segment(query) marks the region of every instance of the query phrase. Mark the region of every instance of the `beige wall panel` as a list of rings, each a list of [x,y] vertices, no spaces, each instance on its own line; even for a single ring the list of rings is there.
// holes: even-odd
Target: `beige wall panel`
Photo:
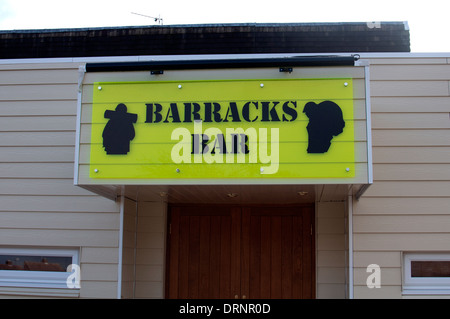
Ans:
[[[416,96],[449,96],[449,87],[447,81],[371,81],[371,96],[377,97],[378,96],[386,97],[401,96],[411,97]]]
[[[129,211],[126,207],[125,210],[123,225],[124,231],[130,232],[131,233],[135,233],[136,231],[136,215],[135,209],[130,209]]]
[[[49,166],[48,163],[0,163],[0,169],[3,178],[56,178],[73,179],[73,163],[53,163]]]
[[[63,289],[49,289],[43,290],[39,288],[28,288],[6,287],[0,287],[0,299],[50,299],[73,298],[79,298],[79,289],[69,289],[71,290]]]
[[[1,100],[6,101],[13,101],[15,100],[26,101],[59,100],[77,100],[78,84],[45,84],[43,85],[0,85],[0,96],[2,96]]]
[[[390,114],[376,113],[372,114],[372,127],[374,130],[379,129],[403,129],[407,128],[422,129],[426,128],[430,129],[434,129],[441,128],[446,129],[450,128],[449,114],[447,113],[388,113]]]
[[[154,232],[138,233],[137,238],[137,249],[145,249],[151,247],[164,247],[165,241],[164,231],[160,231],[162,232]]]
[[[337,299],[336,296],[340,296],[339,298],[343,299],[346,298],[347,292],[347,286],[344,284],[318,284],[317,287],[317,299]]]
[[[401,286],[387,286],[385,285],[380,288],[376,288],[370,289],[365,286],[354,286],[354,293],[355,299],[397,299],[401,298]]]
[[[371,290],[377,289],[378,290],[382,289],[385,286],[391,286],[400,285],[402,281],[401,273],[401,269],[399,268],[380,267],[381,275],[381,288],[367,288],[367,281],[368,277],[372,274],[372,271],[367,272],[367,266],[362,268],[354,268],[354,282],[355,286],[365,287],[366,289]]]
[[[0,233],[0,242],[4,245],[44,246],[64,246],[68,247],[89,246],[118,247],[118,230],[66,230],[32,229],[19,229],[9,228],[7,229],[3,229]]]
[[[3,60],[0,64],[0,69],[5,70],[19,70],[17,71],[26,70],[32,71],[37,70],[59,70],[72,69],[75,73],[78,69],[78,67],[83,63],[79,62],[73,62],[77,59],[69,58],[60,58],[47,62],[43,62],[43,59],[24,59],[10,60],[11,62]]]
[[[373,113],[383,112],[387,113],[402,112],[411,113],[416,112],[420,113],[429,112],[450,112],[450,96],[432,97],[427,97],[417,96],[413,97],[397,96],[393,96],[391,97],[371,97],[371,109]]]
[[[80,297],[83,298],[97,299],[98,298],[113,299],[117,298],[117,281],[113,282],[114,281],[85,281],[81,282]]]
[[[138,251],[139,252],[136,259],[137,264],[139,264],[146,265],[144,264],[153,265],[158,265],[162,264],[165,260],[164,249],[162,248],[139,248]],[[154,245],[154,243],[149,242],[148,245]]]
[[[323,250],[340,250],[342,251],[346,249],[345,240],[344,236],[340,234],[320,234],[322,235],[318,236],[317,245],[318,249]]]
[[[413,294],[415,295],[406,295],[406,294],[402,296],[402,299],[450,299],[450,295],[433,294],[425,295]]]
[[[12,70],[6,71],[2,70],[0,74],[0,85],[10,85],[33,84],[52,84],[56,83],[61,84],[70,84],[77,83],[78,79],[78,69],[53,69],[49,70],[41,69],[42,70],[36,69],[38,70]]]
[[[164,286],[163,282],[159,281],[138,281],[137,283],[136,281],[136,286],[135,290],[136,290],[135,298],[139,299],[141,298],[162,299],[164,295]]]
[[[392,65],[416,65],[439,64],[447,64],[448,62],[446,57],[408,57],[408,54],[400,54],[402,56],[396,57],[386,57],[368,58],[370,61],[370,65],[381,65],[385,64]]]
[[[397,80],[402,80],[407,81],[412,79],[417,80],[429,80],[433,81],[440,80],[450,80],[450,65],[446,64],[422,64],[408,65],[404,64],[400,65],[383,65],[375,64],[370,69],[370,75],[371,81],[386,80],[386,81]]]
[[[321,283],[334,284],[338,283],[339,284],[344,284],[346,281],[346,275],[345,268],[333,267],[319,267],[317,273],[317,282],[320,286]]]
[[[117,264],[94,264],[84,263],[81,268],[81,280],[83,280],[83,283],[87,281],[110,281],[112,282],[117,281],[118,275],[118,269]]]
[[[122,269],[121,278],[122,282],[121,293],[121,298],[134,298],[135,267],[136,261],[135,262],[136,250],[136,227],[137,217],[136,202],[127,198],[124,198],[123,232],[122,243]]]
[[[450,233],[408,233],[402,234],[398,233],[382,234],[367,234],[354,234],[354,247],[355,251],[361,250],[366,251],[422,251],[449,251]]]
[[[127,230],[123,230],[123,240],[122,242],[124,259],[124,263],[127,263],[127,259],[134,256],[134,250],[136,240],[135,237],[135,232]]]
[[[30,180],[22,179],[0,179],[0,193],[4,195],[42,195],[57,196],[61,195],[76,196],[96,196],[96,195],[82,188],[73,185],[73,180],[59,179],[28,179]]]
[[[95,211],[104,212],[118,212],[118,206],[114,201],[98,196],[53,196],[51,202],[48,196],[20,196],[20,198],[16,196],[0,196],[0,200],[1,204],[0,211],[5,212],[24,211],[47,212],[97,212]]]
[[[41,212],[17,212],[13,213],[0,213],[0,228],[14,228],[18,225],[22,228],[55,229],[70,229],[74,230],[78,229],[83,230],[99,230],[118,229],[119,225],[119,216],[115,213],[96,213],[92,212],[88,213]]]
[[[317,202],[315,214],[316,216],[316,240],[316,276],[317,280],[316,285],[316,291],[317,298],[330,298],[337,299],[346,297],[346,292],[345,287],[347,275],[346,244],[346,206],[344,202]]]
[[[355,214],[359,214],[363,215],[368,214],[378,214],[382,215],[399,214],[413,215],[420,214],[449,214],[448,208],[450,207],[450,198],[419,198],[415,197],[401,198],[393,198],[389,197],[387,198],[363,198],[358,201],[354,202],[353,206]]]
[[[450,148],[442,147],[373,147],[373,163],[397,163],[401,164],[410,163],[425,163],[429,164],[438,163],[450,163]]]
[[[402,264],[401,256],[401,252],[367,252],[359,251],[354,253],[353,258],[353,266],[357,268],[363,268],[367,269],[368,266],[372,264],[376,264],[382,267],[396,268],[400,268]]]
[[[164,289],[165,251],[166,229],[166,221],[167,203],[163,202],[138,202],[138,209],[137,241],[136,252],[136,279],[135,298],[164,298]]]
[[[346,213],[345,209],[345,205],[342,201],[341,203],[335,202],[324,202],[322,203],[318,203],[318,206],[316,212],[316,217],[321,218],[328,218],[326,217],[337,218],[335,217],[345,218],[344,217]]]
[[[373,167],[374,176],[375,180],[381,180],[385,181],[392,180],[392,181],[403,180],[417,181],[426,180],[443,180],[447,181],[450,180],[450,172],[448,164],[427,164],[374,164]]]
[[[66,130],[74,131],[76,127],[76,116],[64,116],[42,117],[38,116],[28,117],[21,116],[23,117],[0,117],[0,126],[2,131],[68,131]],[[70,144],[73,145],[74,141]]]
[[[0,116],[65,116],[69,115],[76,116],[76,109],[77,105],[75,100],[39,101],[2,101],[2,98],[0,98]]]
[[[21,132],[1,132],[0,137],[0,146],[74,146],[75,142],[75,132],[54,132],[40,131],[23,132],[24,130]]]
[[[150,265],[146,264],[148,265],[137,265],[136,268],[136,280],[139,281],[160,281],[162,277],[163,279],[164,273],[164,269],[162,265],[161,264],[157,265]]]
[[[318,250],[317,253],[316,263],[316,267],[320,268],[321,267],[345,267],[347,263],[346,253],[345,255],[342,251],[338,251]]]
[[[376,216],[354,216],[354,233],[413,233],[444,233],[449,232],[450,226],[450,218],[446,215],[431,215],[427,214],[425,215],[420,215],[410,216],[406,215],[398,216],[382,216],[384,217]]]
[[[138,232],[160,232],[164,229],[165,225],[165,221],[162,217],[158,216],[140,216],[139,219],[138,228]]]
[[[417,181],[413,182],[405,181],[389,181],[385,182],[377,181],[366,190],[364,196],[369,197],[428,197],[426,196],[435,197],[450,197],[450,181]]]
[[[344,234],[345,228],[345,222],[343,218],[319,218],[317,227],[319,232],[321,233],[336,234]]]
[[[119,256],[118,250],[114,247],[110,248],[106,247],[83,247],[81,253],[81,263],[106,263],[104,264],[117,263]]]
[[[445,146],[450,146],[450,130],[446,129],[432,129],[426,130],[408,129],[402,130],[388,129],[384,130],[376,129],[372,131],[372,142],[374,146]]]
[[[30,162],[49,162],[47,163],[56,162],[74,162],[74,147],[59,147],[0,147],[0,162],[23,162],[21,163]]]

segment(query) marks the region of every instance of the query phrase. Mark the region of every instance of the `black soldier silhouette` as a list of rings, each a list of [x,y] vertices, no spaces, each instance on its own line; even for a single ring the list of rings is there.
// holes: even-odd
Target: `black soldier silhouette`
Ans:
[[[345,120],[344,122],[341,108],[335,103],[331,101],[325,101],[318,104],[309,101],[305,106],[303,112],[309,117],[309,122],[307,126],[308,136],[308,144],[307,153],[324,153],[328,151],[333,137],[342,133],[345,126]]]
[[[108,118],[109,120],[104,129],[102,134],[103,140],[103,145],[107,154],[110,155],[126,155],[130,150],[130,141],[134,139],[135,135],[134,124],[137,120],[137,114],[127,113],[127,108],[125,104],[119,103],[115,109],[115,111],[111,110],[106,110],[104,114],[104,118]]]

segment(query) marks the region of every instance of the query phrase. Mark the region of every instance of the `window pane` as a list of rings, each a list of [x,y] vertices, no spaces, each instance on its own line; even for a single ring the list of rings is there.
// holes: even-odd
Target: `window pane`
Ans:
[[[450,277],[450,261],[411,261],[411,277]]]
[[[0,255],[0,270],[16,270],[39,271],[50,271],[65,272],[67,268],[72,262],[72,257],[36,256],[9,255],[8,255]]]

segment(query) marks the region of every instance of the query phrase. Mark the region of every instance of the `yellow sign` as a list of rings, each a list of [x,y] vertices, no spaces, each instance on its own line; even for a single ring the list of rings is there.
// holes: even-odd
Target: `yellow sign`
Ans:
[[[93,96],[89,176],[93,178],[110,179],[277,179],[355,178],[355,150],[352,79],[243,80],[162,82],[115,82],[95,83]]]

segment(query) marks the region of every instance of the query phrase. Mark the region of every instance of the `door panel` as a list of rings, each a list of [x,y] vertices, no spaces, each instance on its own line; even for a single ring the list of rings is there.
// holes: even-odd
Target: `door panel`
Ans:
[[[311,215],[313,211],[309,208],[256,208],[243,208],[242,215],[242,266],[241,279],[242,297],[254,299],[261,298],[288,299],[293,298],[313,298],[314,294],[313,286],[314,280],[312,253]]]
[[[168,254],[167,298],[314,298],[313,237],[311,233],[311,225],[313,213],[313,207],[264,208],[260,207],[211,207],[171,207],[171,224]]]
[[[240,236],[239,232],[240,226],[240,210],[216,207],[212,208],[200,207],[172,207],[171,212],[171,224],[169,246],[168,297],[181,299],[188,298],[192,299],[203,298],[233,298],[239,288],[239,256]]]

